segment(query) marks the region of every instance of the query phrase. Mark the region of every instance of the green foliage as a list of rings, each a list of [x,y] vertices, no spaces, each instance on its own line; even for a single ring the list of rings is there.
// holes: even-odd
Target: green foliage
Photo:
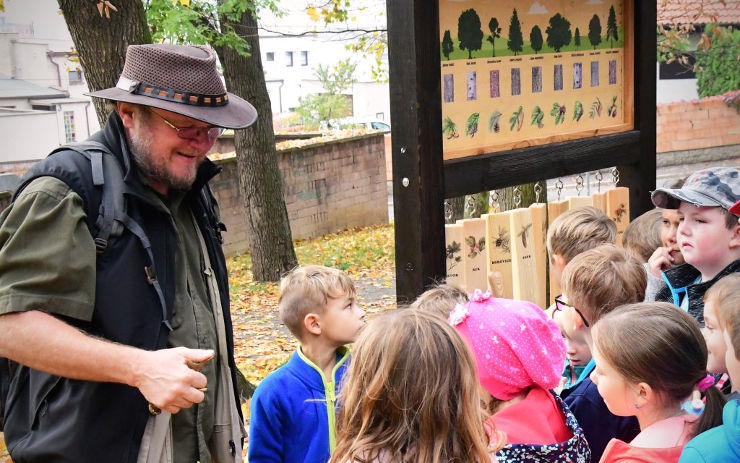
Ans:
[[[576,27],[574,37],[574,43],[576,47],[580,47],[581,45],[581,40],[580,31],[578,27]]]
[[[698,93],[700,97],[719,95],[728,91],[740,89],[740,31],[714,25],[706,25],[705,33],[711,44],[707,50],[697,50],[696,55],[696,69]]]
[[[501,29],[498,22],[497,18],[492,17],[489,22],[488,26],[489,28],[490,34],[487,39],[492,45],[492,56],[494,57],[496,56],[495,51],[495,39],[501,37],[500,32],[501,34]]]
[[[584,113],[584,109],[582,104],[580,101],[576,101],[574,105],[574,109],[573,120],[577,121],[581,121],[580,120]]]
[[[472,51],[480,50],[482,47],[483,32],[481,26],[480,18],[474,9],[469,9],[462,12],[458,20],[458,32],[459,46],[461,50],[468,50],[468,59],[472,59]]]
[[[249,46],[245,39],[234,30],[219,21],[219,16],[223,15],[233,21],[238,21],[244,13],[254,15],[257,5],[253,2],[246,2],[238,0],[227,0],[218,6],[215,2],[204,0],[197,1],[191,0],[187,6],[180,2],[171,0],[149,0],[145,5],[147,20],[152,33],[152,39],[156,42],[166,41],[177,43],[209,44],[215,47],[225,46],[232,48],[242,55],[249,56]],[[260,3],[260,7],[275,9],[275,4],[273,0]]]
[[[530,125],[533,125],[537,124],[538,128],[543,128],[544,124],[543,125],[544,113],[540,107],[541,106],[536,106],[533,110],[531,121]]]
[[[480,114],[476,112],[471,114],[468,119],[466,123],[466,135],[472,138],[478,132],[479,118]]]
[[[572,39],[571,24],[568,20],[559,13],[550,18],[549,25],[546,30],[547,38],[547,45],[556,52],[560,52],[562,47],[569,45]]]
[[[602,30],[599,17],[595,13],[589,23],[589,28],[588,37],[591,44],[594,48],[602,42],[601,34]]]
[[[613,4],[610,8],[608,17],[607,22],[606,39],[610,41],[610,47],[613,47],[613,41],[618,40],[618,36],[616,16]]]
[[[515,56],[522,51],[523,47],[523,37],[521,29],[521,26],[516,9],[514,9],[510,22],[508,39],[507,43],[507,47],[513,52]]]
[[[565,118],[566,111],[566,107],[563,105],[562,107],[558,102],[554,103],[550,113],[555,119],[555,126],[563,122]]]
[[[319,65],[315,70],[315,75],[321,84],[326,93],[312,94],[302,98],[296,110],[308,127],[315,128],[323,121],[344,117],[350,115],[352,111],[351,102],[341,93],[350,87],[355,80],[353,75],[357,65],[348,59],[339,62],[332,68]]]
[[[596,98],[592,103],[589,113],[589,117],[592,119],[596,118],[601,116],[602,107],[602,103],[598,97],[596,97]]]
[[[451,35],[449,30],[445,30],[445,31],[442,43],[442,52],[445,58],[449,59],[450,54],[454,49],[454,45],[452,40]]]
[[[447,139],[457,138],[460,136],[457,132],[457,125],[449,116],[444,119],[443,124],[443,134],[447,136]]]
[[[515,126],[517,131],[520,131],[523,124],[523,120],[524,116],[523,111],[523,107],[520,105],[516,111],[512,115],[509,120],[510,126],[510,131],[514,131]]]
[[[489,118],[489,123],[488,128],[489,132],[500,133],[500,118],[502,114],[498,110],[494,110]]]
[[[543,39],[541,31],[539,27],[536,24],[532,29],[530,33],[530,44],[531,48],[535,51],[535,53],[539,52],[542,48],[543,44]]]

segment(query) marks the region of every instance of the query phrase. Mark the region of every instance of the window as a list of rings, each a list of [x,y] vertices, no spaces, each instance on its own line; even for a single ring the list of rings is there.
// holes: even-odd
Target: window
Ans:
[[[274,62],[275,56],[274,52],[266,52],[266,61],[269,62]]]
[[[76,141],[75,125],[74,116],[74,111],[64,111],[63,115],[64,119],[65,138],[67,143]]]
[[[286,62],[286,66],[291,67],[293,66],[293,52],[291,51],[287,51],[286,53],[285,51]]]
[[[82,82],[82,74],[80,69],[79,68],[77,69],[68,71],[68,75],[69,83],[72,84],[81,84]]]
[[[308,51],[301,51],[301,66],[307,66],[308,64]]]

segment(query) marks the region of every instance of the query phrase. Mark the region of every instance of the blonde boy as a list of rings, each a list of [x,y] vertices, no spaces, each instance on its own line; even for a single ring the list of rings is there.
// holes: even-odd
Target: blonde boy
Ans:
[[[364,325],[364,312],[355,301],[355,287],[350,278],[341,270],[314,265],[295,268],[281,282],[279,306],[281,319],[301,344],[286,364],[266,377],[257,388],[251,402],[249,445],[248,459],[251,463],[270,462],[298,463],[303,462],[327,462],[335,445],[335,402],[339,384],[347,366],[349,352],[345,345],[354,341]]]
[[[546,244],[550,261],[550,278],[561,286],[561,275],[564,268],[575,256],[587,250],[606,243],[615,243],[617,234],[616,224],[606,214],[597,208],[588,206],[567,211],[556,218],[547,230]]]
[[[708,312],[717,317],[717,327],[725,343],[722,347],[717,343],[712,342],[705,331],[710,362],[721,354],[720,350],[724,349],[725,370],[729,373],[732,391],[723,409],[723,424],[698,435],[686,445],[679,461],[680,463],[699,462],[722,462],[737,461],[740,456],[738,444],[740,443],[740,382],[740,273],[735,273],[721,278],[708,292],[704,307],[708,329],[710,316]]]
[[[561,327],[569,337],[582,336],[593,351],[591,328],[599,318],[621,305],[643,301],[646,285],[647,274],[641,263],[630,253],[610,244],[605,244],[586,251],[576,256],[565,266],[562,276],[563,295],[556,299],[556,309],[561,312]],[[563,391],[562,396],[582,427],[592,452],[592,461],[598,461],[610,439],[614,437],[628,442],[639,433],[639,426],[635,417],[620,417],[610,413],[593,382],[587,377],[573,388]],[[597,366],[590,362],[584,374],[590,375]]]
[[[720,278],[728,274],[740,272],[740,224],[736,215],[728,211],[740,197],[740,169],[726,167],[718,167],[694,172],[680,189],[658,189],[651,194],[654,205],[667,209],[677,209],[680,222],[677,233],[677,239],[685,264],[664,271],[663,278],[668,286],[656,295],[656,299],[671,302],[681,307],[703,325],[703,301],[705,292]]]

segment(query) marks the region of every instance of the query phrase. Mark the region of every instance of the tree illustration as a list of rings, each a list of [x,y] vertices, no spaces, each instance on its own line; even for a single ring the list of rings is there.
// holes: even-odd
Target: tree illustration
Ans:
[[[575,30],[574,39],[574,43],[576,47],[580,47],[581,45],[581,40],[580,31],[578,27]]]
[[[601,34],[602,30],[599,17],[595,13],[589,23],[589,27],[588,38],[594,49],[602,42]]]
[[[618,36],[616,16],[613,4],[609,11],[609,15],[607,20],[606,39],[610,39],[610,48],[612,48],[613,44],[612,40],[618,40]]]
[[[535,52],[535,54],[541,50],[543,45],[543,39],[541,31],[539,27],[536,24],[532,29],[530,33],[530,43],[531,47]]]
[[[468,59],[472,59],[472,51],[476,50],[480,50],[482,46],[483,32],[481,28],[480,18],[474,9],[468,9],[461,14],[458,20],[458,30],[459,48],[462,50],[468,50]]]
[[[559,52],[563,46],[570,44],[572,37],[572,33],[570,28],[571,24],[568,20],[559,13],[550,18],[549,25],[546,30],[547,38],[546,42],[549,47],[555,50],[555,52]]]
[[[514,9],[513,14],[510,21],[509,31],[507,45],[508,49],[514,52],[515,56],[522,51],[523,47],[523,38],[521,28],[516,9]]]
[[[500,33],[502,32],[497,19],[492,17],[489,22],[488,26],[491,34],[487,37],[487,41],[489,41],[492,45],[493,52],[492,56],[495,57],[495,39],[501,37]]]
[[[442,43],[442,52],[446,59],[448,59],[452,51],[454,51],[454,45],[452,40],[451,35],[449,30],[445,30],[445,31]]]

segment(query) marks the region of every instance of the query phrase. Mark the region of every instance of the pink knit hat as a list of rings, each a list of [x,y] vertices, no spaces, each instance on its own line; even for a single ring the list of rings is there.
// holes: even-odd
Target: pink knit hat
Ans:
[[[566,348],[559,328],[539,307],[532,303],[491,297],[490,292],[482,293],[477,289],[467,304],[458,304],[450,314],[449,321],[462,336],[474,354],[480,382],[491,395],[500,400],[509,400],[517,396],[525,389],[535,384],[545,389],[551,389],[557,386],[564,367]]]

